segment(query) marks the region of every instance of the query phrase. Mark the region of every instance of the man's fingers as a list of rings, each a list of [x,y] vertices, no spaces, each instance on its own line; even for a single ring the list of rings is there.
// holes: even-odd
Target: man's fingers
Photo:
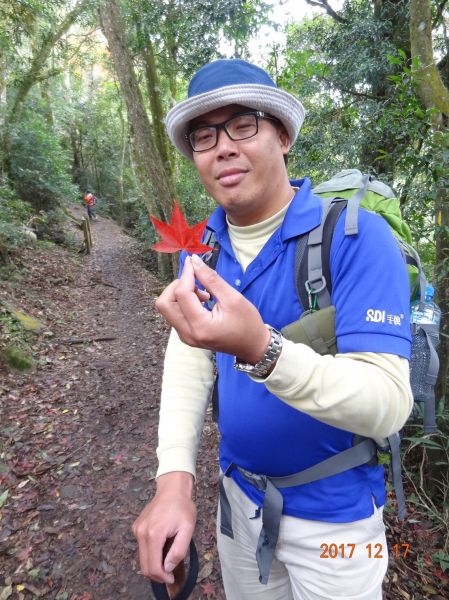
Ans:
[[[203,262],[199,256],[193,255],[191,259],[191,263],[195,277],[212,296],[216,297],[219,302],[223,302],[227,299],[234,297],[240,296],[239,292],[233,289],[223,278],[218,275],[216,271],[212,269]]]
[[[206,302],[210,300],[211,296],[207,291],[197,288],[195,288],[195,292],[201,303],[202,302]]]
[[[184,317],[180,308],[177,302],[177,296],[176,291],[181,281],[177,279],[166,287],[155,303],[156,308],[169,323],[174,326],[178,323],[183,321]]]
[[[199,319],[210,318],[210,313],[203,307],[203,302],[209,298],[209,292],[204,293],[204,300],[199,293],[196,285],[194,271],[191,258],[187,257],[185,261],[182,274],[179,280],[179,283],[175,291],[176,301],[185,321],[184,327],[189,325],[191,330],[195,330],[197,324]]]
[[[214,270],[204,263],[200,257],[196,255],[193,255],[191,260],[194,273],[194,276],[203,287],[208,291],[211,296],[215,297],[220,304],[224,304],[234,299],[241,298],[241,294],[232,287]]]
[[[192,532],[184,529],[177,533],[167,554],[164,561],[164,570],[168,573],[172,572],[175,567],[183,560],[184,560],[188,552],[190,541],[192,536]]]
[[[166,540],[159,540],[152,538],[147,538],[143,540],[139,538],[139,558],[142,574],[156,581],[164,583],[174,583],[174,577],[171,572],[166,572],[162,563],[162,549]]]

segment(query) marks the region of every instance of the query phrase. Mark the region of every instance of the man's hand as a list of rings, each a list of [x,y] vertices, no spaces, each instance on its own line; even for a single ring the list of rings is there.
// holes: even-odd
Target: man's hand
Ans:
[[[170,284],[164,291],[156,302],[156,308],[176,330],[182,341],[191,346],[223,352],[237,356],[243,361],[255,364],[262,358],[269,344],[270,334],[255,306],[229,285],[213,270],[208,267],[197,255],[186,258],[181,277]],[[212,311],[207,310],[203,305],[210,295],[217,299]],[[198,290],[195,284],[195,278],[202,284],[207,292]]]
[[[172,472],[159,477],[157,481],[157,491],[155,497],[144,509],[133,525],[133,532],[138,541],[140,564],[142,574],[158,582],[169,584],[174,584],[173,570],[187,555],[196,522],[196,508],[192,499],[193,477],[189,472]],[[168,539],[174,539],[164,559],[163,550]]]

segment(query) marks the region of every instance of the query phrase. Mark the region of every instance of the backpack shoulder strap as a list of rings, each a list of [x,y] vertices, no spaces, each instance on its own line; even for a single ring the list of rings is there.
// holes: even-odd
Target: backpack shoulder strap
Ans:
[[[203,255],[203,260],[210,268],[215,270],[218,260],[220,249],[220,245],[215,235],[215,231],[206,226],[205,234],[202,243],[206,245],[210,246],[215,249],[209,251]]]
[[[295,255],[295,280],[298,296],[305,311],[324,308],[331,304],[331,298],[332,286],[329,262],[330,248],[336,223],[349,200],[337,198],[323,198],[323,215],[320,225],[313,230],[304,234],[298,238]]]

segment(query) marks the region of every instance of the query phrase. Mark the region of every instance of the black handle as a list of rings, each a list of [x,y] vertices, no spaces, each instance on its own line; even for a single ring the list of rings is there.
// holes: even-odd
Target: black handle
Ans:
[[[172,600],[187,600],[194,588],[197,579],[199,566],[198,555],[193,539],[192,539],[190,543],[189,568],[186,580],[183,587],[179,592]],[[151,581],[152,590],[156,600],[170,600],[170,598],[165,584],[157,582]]]

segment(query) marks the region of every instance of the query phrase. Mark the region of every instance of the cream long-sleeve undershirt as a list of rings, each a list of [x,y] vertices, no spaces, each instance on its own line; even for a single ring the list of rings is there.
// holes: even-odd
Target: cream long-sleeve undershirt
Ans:
[[[321,356],[306,345],[284,340],[282,352],[272,373],[265,379],[253,379],[287,404],[327,424],[372,438],[382,438],[401,429],[410,413],[413,403],[409,380],[409,366],[407,360],[392,354],[360,352]],[[173,471],[186,471],[195,475],[195,463],[206,410],[213,385],[213,364],[211,351],[186,346],[179,338],[176,331],[172,330],[165,355],[160,411],[158,455],[159,465],[157,476]],[[285,208],[265,222],[244,229],[229,224],[229,233],[235,254],[244,270],[281,222],[288,207]]]
[[[410,413],[413,402],[410,389],[408,361],[395,355],[383,353],[350,353],[333,356],[322,356],[303,344],[297,344],[285,339],[282,352],[273,372],[265,379],[255,379],[281,400],[295,408],[327,424],[372,438],[382,438],[400,429]],[[189,347],[180,340],[176,332],[172,331],[167,348],[162,389],[158,449],[159,467],[157,475],[172,471],[186,471],[195,475],[195,464],[205,413],[213,384],[212,352]]]

